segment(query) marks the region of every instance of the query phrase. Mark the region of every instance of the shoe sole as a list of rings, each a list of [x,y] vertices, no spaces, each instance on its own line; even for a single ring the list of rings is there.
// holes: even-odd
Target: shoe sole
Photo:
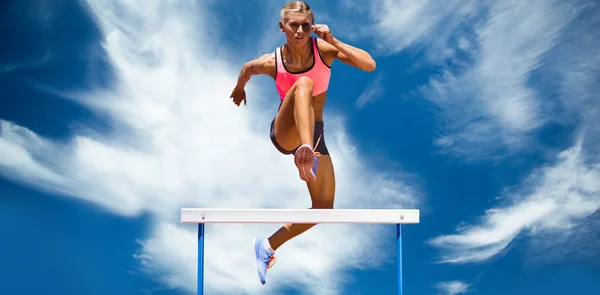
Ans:
[[[316,180],[316,177],[312,170],[315,161],[314,157],[314,153],[308,147],[304,146],[297,150],[294,159],[294,161],[299,171],[300,178],[304,181],[312,181]]]

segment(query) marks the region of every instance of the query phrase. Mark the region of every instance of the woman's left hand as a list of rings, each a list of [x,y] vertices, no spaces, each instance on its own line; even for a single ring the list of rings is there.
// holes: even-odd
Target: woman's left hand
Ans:
[[[313,25],[313,32],[320,37],[320,38],[329,43],[332,44],[333,40],[333,36],[328,26],[323,24],[315,24],[317,25]]]

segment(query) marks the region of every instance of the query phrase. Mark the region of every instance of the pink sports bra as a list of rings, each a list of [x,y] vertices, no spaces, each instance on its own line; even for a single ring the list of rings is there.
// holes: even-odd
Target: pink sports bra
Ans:
[[[313,66],[306,70],[299,72],[289,72],[284,65],[282,58],[282,45],[275,50],[276,58],[276,64],[277,70],[275,82],[276,82],[276,87],[282,101],[284,100],[286,94],[298,78],[305,76],[309,77],[313,82],[313,97],[323,93],[323,92],[327,91],[329,84],[331,72],[331,68],[323,62],[317,44],[317,40],[313,37],[310,38],[312,44],[313,58]]]

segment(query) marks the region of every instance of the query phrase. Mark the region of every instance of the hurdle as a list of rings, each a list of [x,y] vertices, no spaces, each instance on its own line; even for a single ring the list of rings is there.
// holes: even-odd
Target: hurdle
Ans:
[[[397,295],[403,295],[402,256],[402,224],[418,224],[420,220],[419,209],[297,209],[234,209],[212,208],[181,208],[181,224],[198,224],[198,260],[197,295],[203,295],[204,289],[204,232],[206,223],[297,223],[312,224],[331,223],[354,224],[396,224],[397,254]]]

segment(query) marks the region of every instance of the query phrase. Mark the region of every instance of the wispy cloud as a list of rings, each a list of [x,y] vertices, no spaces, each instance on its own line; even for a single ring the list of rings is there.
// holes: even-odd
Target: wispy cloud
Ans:
[[[436,285],[436,287],[441,293],[442,294],[452,295],[463,294],[467,292],[470,285],[460,281],[447,281],[445,282],[441,282]]]
[[[441,137],[437,143],[443,148],[471,159],[501,156],[532,147],[531,146],[533,132],[543,125],[548,118],[548,114],[544,113],[543,99],[528,83],[531,72],[540,66],[540,58],[556,44],[556,34],[570,22],[571,17],[567,9],[551,9],[552,3],[538,1],[509,3],[498,0],[485,10],[489,18],[475,33],[477,48],[470,58],[474,58],[473,65],[459,70],[446,69],[441,76],[432,79],[428,87],[422,93],[441,108],[445,119],[447,135]]]
[[[511,58],[528,65],[538,63],[534,71],[518,79],[527,81],[528,93],[539,92],[533,97],[541,114],[535,122],[543,122],[542,127],[551,122],[574,127],[578,135],[577,141],[569,148],[560,153],[555,163],[550,163],[534,171],[521,185],[502,196],[503,203],[487,211],[480,221],[472,225],[459,229],[457,234],[440,236],[431,240],[431,244],[444,250],[442,262],[456,263],[479,262],[495,257],[507,249],[511,242],[520,237],[526,237],[540,249],[543,243],[547,250],[535,256],[535,261],[557,260],[556,249],[566,250],[573,256],[586,256],[587,247],[574,247],[575,244],[592,244],[594,230],[587,230],[600,208],[600,151],[597,144],[600,139],[600,131],[594,118],[600,111],[600,98],[596,95],[600,89],[600,83],[596,78],[600,73],[600,59],[593,53],[600,43],[594,36],[600,26],[599,5],[583,1],[578,7],[568,3],[553,7],[531,2],[532,8],[521,7],[519,11],[508,10],[503,14],[515,16],[526,12],[529,16],[524,24],[516,20],[511,26],[522,28],[532,37],[521,39],[528,42],[515,43],[518,36],[525,34],[519,29],[507,46],[497,48],[518,48],[513,44],[521,44],[520,48],[538,47],[548,42],[549,49],[534,51],[538,54],[520,54],[518,49]],[[462,135],[478,138],[478,142],[470,142],[482,148],[499,142],[492,136],[476,136],[484,133],[467,128],[462,130]],[[503,121],[479,120],[477,126],[489,131],[507,130],[508,123]],[[437,93],[455,89],[455,86],[437,84]],[[506,73],[510,76],[514,71],[502,67],[496,70],[496,76]],[[486,60],[502,57],[506,54],[489,51],[494,54]],[[510,20],[503,17],[495,17],[493,23]],[[523,140],[524,136],[504,136],[513,140]],[[545,244],[541,237],[554,237]],[[453,97],[448,95],[441,95],[439,99]],[[474,113],[473,109],[468,109],[465,114]],[[497,35],[505,34],[499,30],[495,30]],[[556,41],[547,42],[549,36]],[[446,140],[456,140],[455,135]],[[507,58],[505,62],[509,64],[513,62]],[[464,152],[475,152],[470,148]],[[462,85],[459,78],[455,83]],[[485,54],[480,59],[486,61]],[[464,112],[452,112],[459,115]],[[477,72],[482,75],[487,72]]]
[[[102,134],[93,130],[79,130],[68,140],[60,142],[41,137],[26,128],[7,121],[0,121],[0,173],[12,179],[51,193],[83,200],[118,215],[131,216],[148,213],[155,217],[149,236],[139,237],[140,250],[133,254],[141,263],[144,270],[169,286],[192,292],[196,289],[196,227],[178,225],[180,207],[211,207],[264,208],[268,207],[307,208],[310,204],[305,185],[299,180],[291,158],[278,154],[268,138],[269,118],[276,114],[260,109],[255,103],[267,89],[251,83],[247,90],[249,103],[246,107],[235,107],[228,98],[242,64],[231,65],[217,55],[219,38],[206,38],[204,28],[215,28],[209,7],[198,7],[196,1],[129,1],[123,2],[88,0],[87,6],[101,33],[101,41],[113,70],[114,83],[108,89],[86,89],[76,93],[66,93],[70,98],[105,116],[112,129]],[[362,236],[347,240],[356,227],[339,225],[319,226],[285,245],[278,252],[278,263],[270,272],[270,282],[265,286],[260,286],[253,268],[251,241],[253,236],[269,235],[278,225],[215,225],[206,228],[206,292],[213,294],[262,294],[293,285],[310,293],[335,294],[344,281],[340,273],[352,268],[374,267],[388,259],[378,252],[380,226],[362,226]],[[415,188],[396,175],[379,173],[361,161],[344,127],[343,116],[328,112],[326,126],[329,146],[337,171],[337,208],[417,207]],[[347,257],[366,257],[373,265],[365,265]],[[317,285],[314,278],[323,279]]]
[[[402,2],[383,1],[379,8],[372,6],[371,15],[379,32],[378,39],[387,48],[410,51],[421,50],[425,52],[429,62],[441,69],[418,93],[433,103],[439,112],[442,134],[436,142],[443,150],[467,160],[498,159],[514,153],[536,149],[552,150],[556,147],[540,147],[542,139],[537,138],[538,132],[552,123],[575,126],[580,135],[579,141],[572,147],[560,154],[557,165],[549,164],[533,173],[517,191],[503,196],[504,203],[487,211],[478,223],[458,229],[458,234],[440,236],[431,240],[431,244],[443,250],[442,262],[453,263],[480,262],[498,256],[520,235],[539,237],[546,236],[578,237],[578,244],[589,243],[593,235],[575,235],[600,206],[600,152],[597,147],[600,136],[599,128],[592,120],[599,112],[600,99],[595,95],[600,89],[600,84],[596,78],[600,72],[600,61],[594,52],[600,45],[595,33],[600,27],[597,4],[590,1],[573,2],[561,1],[495,1],[483,3],[474,1],[452,1],[442,7],[430,1]],[[548,248],[561,249],[563,243],[556,245],[545,244]],[[586,251],[577,247],[569,247],[574,251]]]
[[[26,60],[18,61],[12,61],[4,64],[0,64],[0,74],[8,74],[21,69],[29,69],[39,67],[44,65],[52,60],[53,56],[51,52],[46,52],[40,57]]]
[[[555,165],[541,168],[530,176],[518,191],[503,196],[506,204],[486,211],[479,224],[462,227],[457,234],[439,236],[430,240],[430,244],[443,250],[444,254],[440,262],[451,263],[465,263],[485,261],[501,253],[518,235],[542,235],[554,232],[567,232],[575,228],[581,221],[590,216],[600,209],[600,163],[589,165],[585,163],[580,141],[576,146],[560,154],[559,162]]]
[[[469,20],[473,15],[479,3],[474,0],[455,0],[447,1],[442,5],[435,1],[428,0],[420,1],[403,1],[383,0],[381,1],[371,2],[370,17],[374,24],[374,28],[369,28],[375,32],[374,36],[382,53],[394,54],[410,47],[429,46],[429,57],[433,60],[438,61],[448,56],[451,52],[448,43],[460,25]],[[350,7],[358,8],[362,5],[358,1]]]
[[[436,143],[442,150],[467,160],[475,160],[501,158],[518,151],[530,151],[536,148],[536,132],[554,119],[553,107],[547,102],[552,101],[532,82],[535,71],[551,62],[545,58],[549,52],[565,40],[563,32],[570,25],[585,2],[572,3],[560,0],[548,1],[492,1],[483,3],[479,1],[455,0],[440,6],[434,1],[402,2],[386,1],[371,10],[371,16],[375,23],[377,42],[393,53],[403,50],[420,50],[426,53],[429,62],[438,67],[438,74],[431,77],[429,83],[421,88],[418,94],[434,104],[440,117],[440,135]]]
[[[378,74],[374,79],[369,82],[365,89],[360,95],[356,101],[356,108],[363,108],[366,104],[374,102],[377,99],[383,94],[384,90],[382,83],[382,74]]]

